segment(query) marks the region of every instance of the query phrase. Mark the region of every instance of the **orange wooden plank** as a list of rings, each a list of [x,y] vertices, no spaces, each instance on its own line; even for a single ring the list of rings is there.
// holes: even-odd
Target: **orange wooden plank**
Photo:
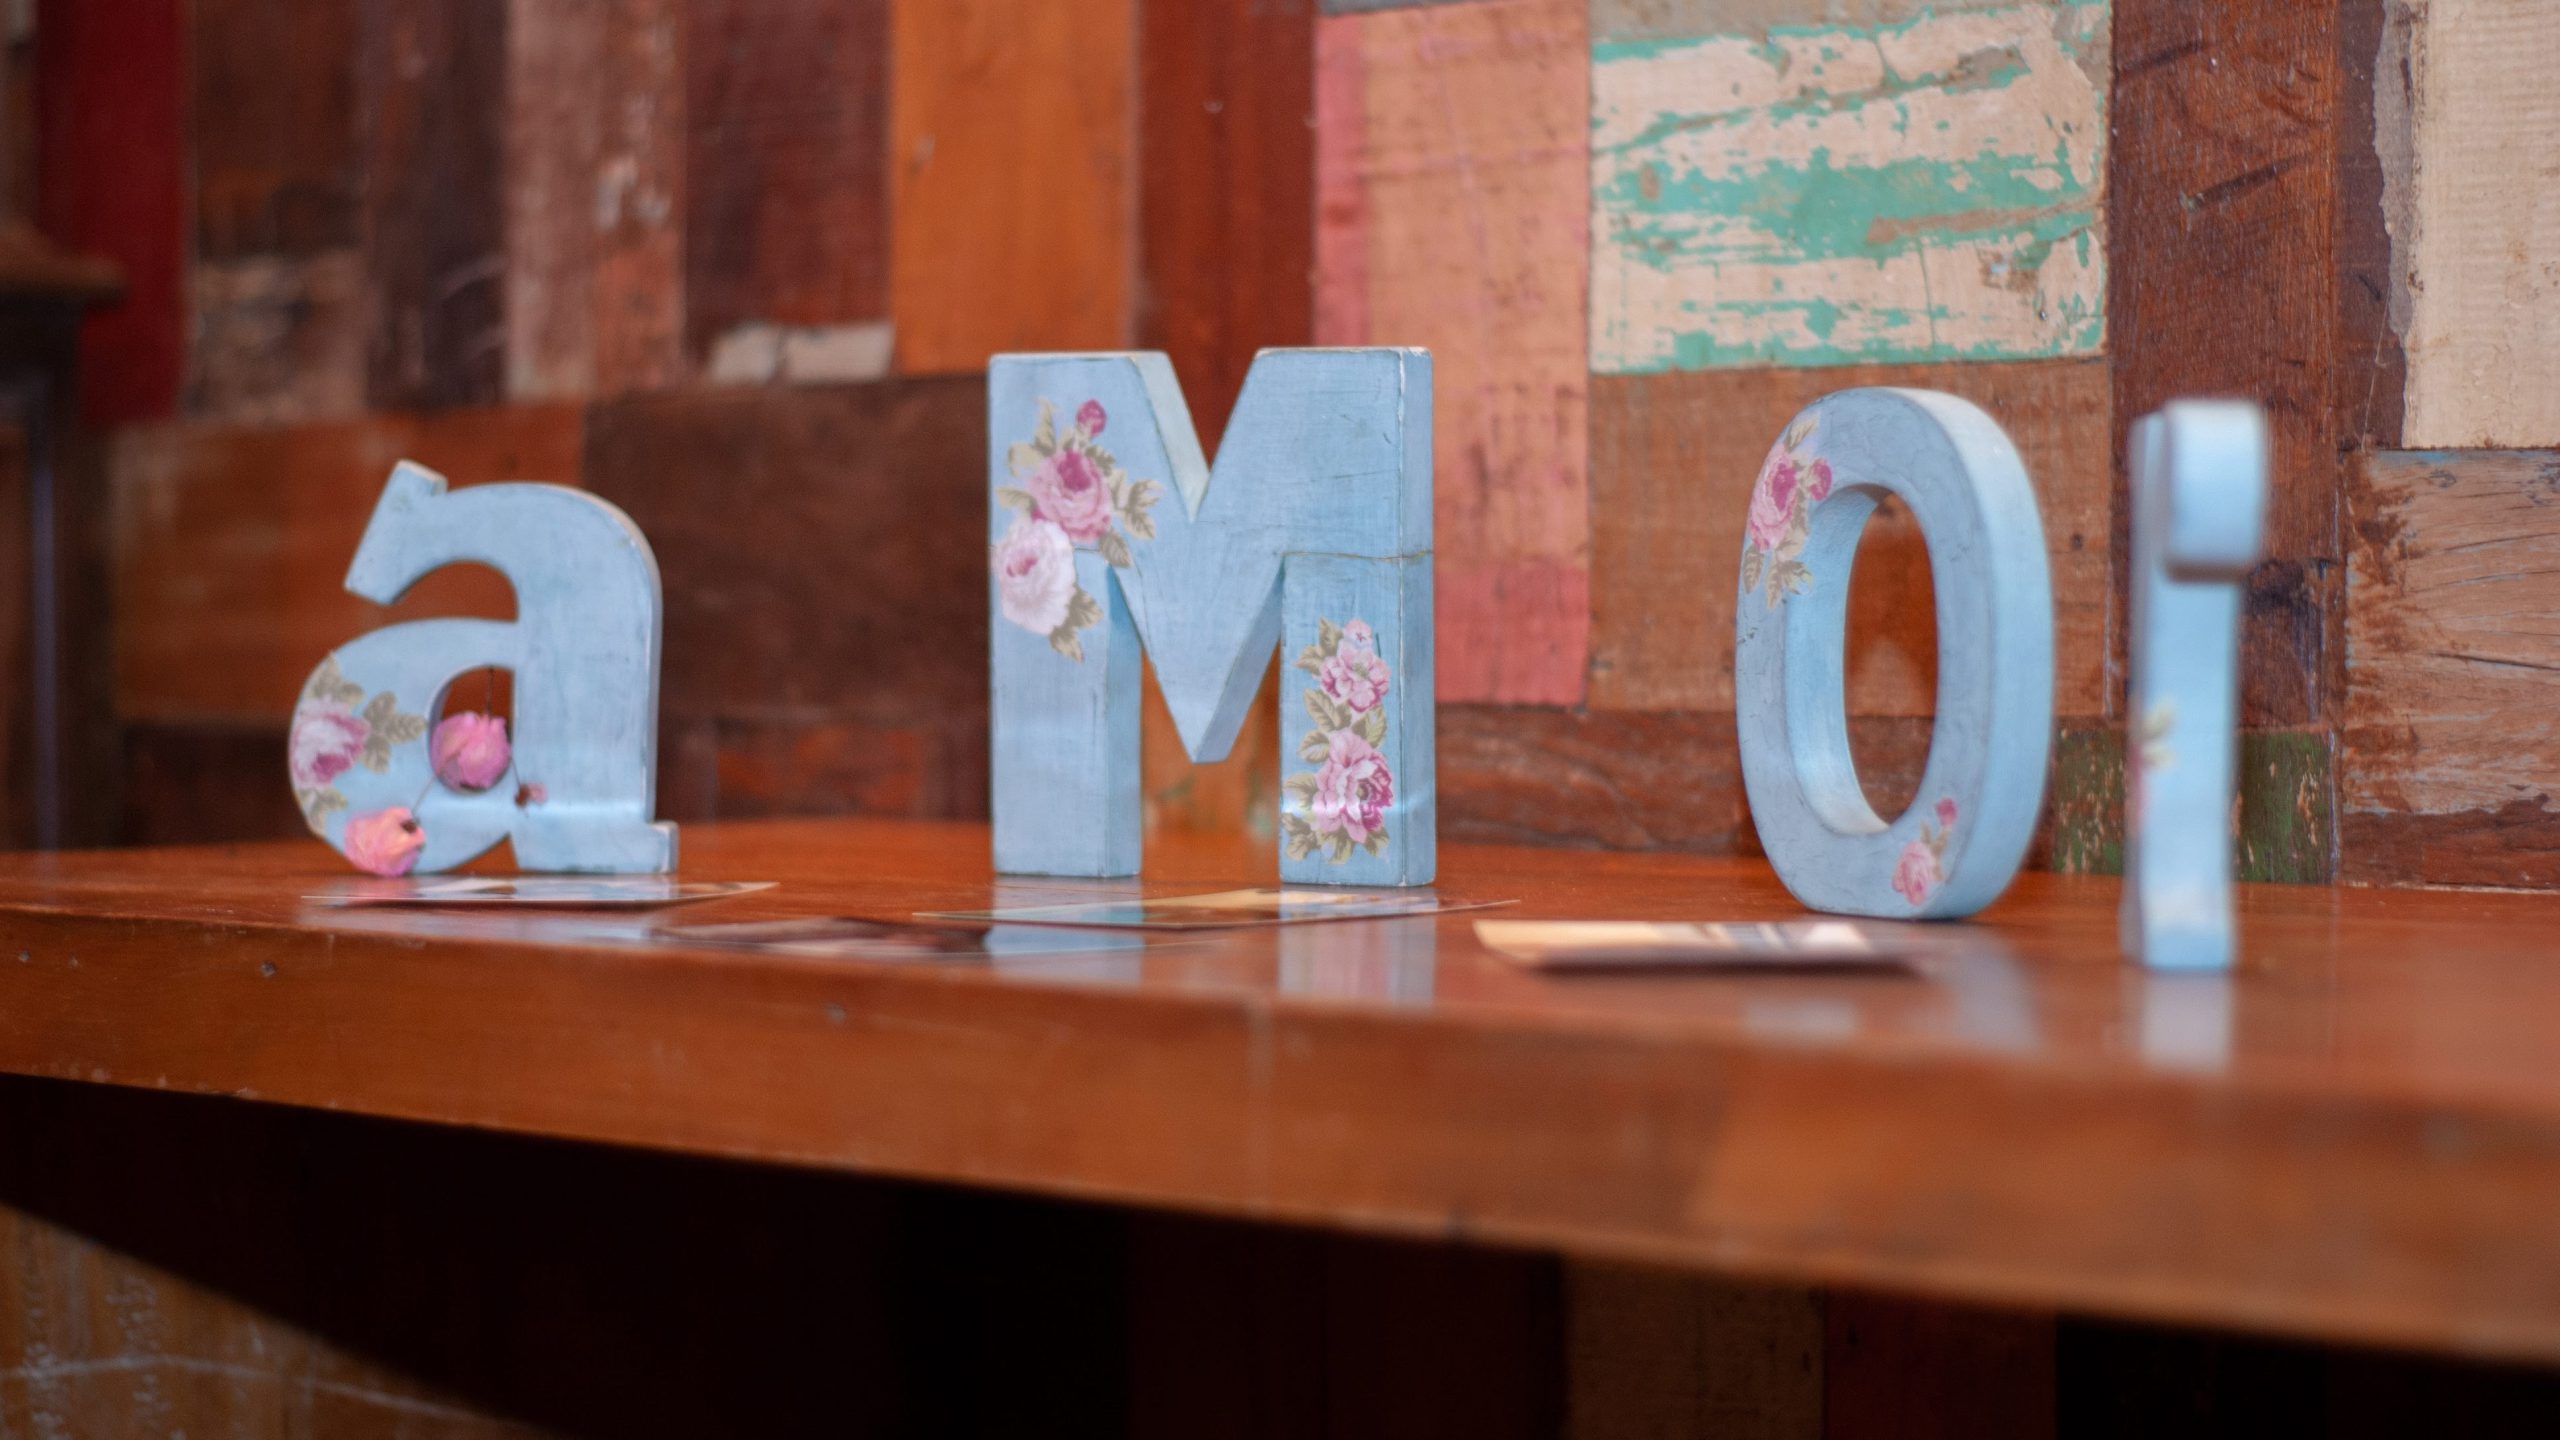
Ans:
[[[903,372],[978,371],[1000,350],[1126,349],[1134,337],[1136,0],[1049,0],[1034,6],[999,0],[893,0],[890,308],[896,327],[896,365]]]

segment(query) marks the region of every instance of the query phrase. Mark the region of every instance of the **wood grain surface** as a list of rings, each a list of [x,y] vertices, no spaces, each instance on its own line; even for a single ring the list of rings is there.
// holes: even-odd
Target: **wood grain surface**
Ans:
[[[996,0],[890,0],[892,38],[890,311],[897,330],[896,367],[906,373],[979,372],[998,351],[1125,349],[1134,335],[1137,0],[1063,0],[1027,7]]]
[[[376,607],[344,591],[345,574],[394,462],[413,458],[461,485],[507,480],[577,483],[585,415],[578,408],[540,406],[381,416],[335,424],[280,428],[171,425],[127,430],[120,435],[111,465],[116,525],[112,588],[120,629],[115,652],[117,711],[127,721],[194,720],[284,722],[308,673],[338,644],[389,622],[447,614],[513,615],[513,596],[503,579],[483,567],[457,565],[425,579],[396,607]]]
[[[2107,683],[2109,371],[2101,361],[2056,361],[2013,364],[1771,369],[1595,377],[1592,439],[1594,492],[1592,703],[1600,708],[1729,710],[1732,703],[1733,596],[1747,500],[1764,456],[1799,409],[1833,390],[1876,384],[1938,389],[1972,400],[2001,422],[2020,451],[2042,508],[2055,601],[2056,714],[2096,716],[2114,708]],[[1848,693],[1856,715],[1927,715],[1935,712],[1935,618],[1925,599],[1927,560],[1917,527],[1898,509],[1871,523],[1860,553],[1851,603]]]
[[[1439,695],[1446,701],[1575,704],[1584,696],[1590,578],[1585,320],[1588,261],[1589,48],[1582,0],[1498,0],[1324,19],[1318,27],[1318,343],[1422,346],[1434,351],[1435,517]]]
[[[278,846],[0,859],[0,905],[26,961],[0,965],[0,1070],[712,1154],[1505,1244],[1954,1297],[2551,1360],[2560,1356],[2560,1090],[2547,1061],[2552,902],[2532,896],[2243,886],[2243,963],[2229,980],[2146,977],[2115,958],[2113,882],[2030,875],[1976,927],[1932,932],[1943,948],[1917,979],[1541,980],[1477,949],[1465,918],[1259,931],[1107,963],[917,966],[699,952],[578,921],[309,911],[295,898],[338,874],[316,846]],[[687,875],[781,880],[783,888],[681,918],[740,919],[1059,899],[1130,888],[989,880],[985,828],[852,821],[690,828]],[[1796,912],[1757,862],[1446,846],[1442,895],[1520,900],[1519,916],[1782,917]],[[1160,844],[1143,890],[1177,894],[1260,879],[1228,850]]]
[[[2560,667],[2560,609],[2548,599],[2560,528],[2548,515],[2560,493],[2560,452],[2381,452],[2366,459],[2353,497],[2357,518],[2346,618],[2348,685],[2340,769],[2344,875],[2361,883],[2523,885],[2545,888],[2560,884],[2560,725],[2547,702],[2550,671]]]

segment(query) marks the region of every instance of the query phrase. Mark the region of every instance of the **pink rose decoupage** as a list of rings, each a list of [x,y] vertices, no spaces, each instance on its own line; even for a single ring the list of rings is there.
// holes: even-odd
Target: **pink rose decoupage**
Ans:
[[[1807,543],[1811,508],[1829,496],[1835,479],[1828,459],[1805,459],[1799,452],[1812,438],[1818,421],[1807,415],[1798,419],[1772,448],[1755,482],[1746,516],[1746,533],[1742,569],[1742,590],[1762,592],[1772,609],[1788,595],[1809,589],[1815,579],[1800,557]]]
[[[1314,726],[1299,740],[1297,758],[1315,769],[1284,777],[1281,822],[1284,851],[1290,859],[1305,859],[1321,851],[1331,863],[1346,863],[1356,851],[1382,855],[1389,840],[1385,817],[1395,800],[1395,777],[1382,750],[1389,729],[1384,704],[1392,683],[1390,668],[1378,651],[1373,627],[1356,617],[1341,625],[1320,616],[1318,640],[1304,648],[1293,666],[1313,677],[1303,696]]]
[[[1923,906],[1945,881],[1946,855],[1958,817],[1958,806],[1952,798],[1941,798],[1934,807],[1935,825],[1923,820],[1920,836],[1908,843],[1900,853],[1892,879],[1892,886],[1915,908]]]
[[[326,818],[349,804],[335,782],[357,765],[376,774],[388,772],[393,748],[421,740],[428,733],[424,715],[401,712],[391,691],[378,692],[368,699],[363,688],[344,677],[333,655],[314,673],[296,707],[289,738],[289,769],[297,800],[313,833],[326,834]]]
[[[1099,440],[1107,427],[1107,412],[1097,400],[1087,398],[1076,410],[1071,428],[1059,431],[1055,403],[1041,398],[1032,439],[1009,448],[1007,462],[1014,484],[997,487],[994,498],[1019,516],[991,549],[990,564],[997,581],[999,610],[1007,622],[1046,638],[1056,652],[1080,664],[1084,657],[1080,634],[1103,619],[1101,604],[1076,580],[1074,549],[1090,546],[1116,567],[1132,564],[1131,542],[1156,538],[1151,511],[1163,491],[1155,480],[1132,478]]]

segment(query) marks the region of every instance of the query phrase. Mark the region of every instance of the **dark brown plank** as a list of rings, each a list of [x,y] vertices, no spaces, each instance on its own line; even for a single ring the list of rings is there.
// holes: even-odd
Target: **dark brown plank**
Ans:
[[[623,507],[651,538],[667,588],[662,711],[672,717],[874,725],[900,729],[948,724],[956,735],[984,725],[987,682],[983,382],[972,377],[836,387],[781,387],[636,395],[592,407],[583,470],[587,486]]]
[[[121,843],[139,845],[188,844],[293,838],[306,834],[306,825],[286,780],[286,726],[282,721],[261,725],[209,722],[134,722],[123,727]]]
[[[287,5],[268,0],[194,0],[191,39],[192,83],[190,133],[193,150],[196,253],[200,261],[234,260],[252,256],[306,257],[355,247],[360,239],[363,168],[357,101],[358,7],[354,0],[305,0]]]
[[[1313,341],[1314,191],[1314,0],[1196,0],[1188,4],[1143,6],[1140,37],[1139,344],[1171,355],[1204,445],[1214,447],[1256,349]]]
[[[430,407],[493,402],[505,397],[506,268],[504,179],[508,10],[507,0],[385,0],[362,9],[361,69],[367,137],[363,241],[375,312],[367,349],[368,393],[380,408]]]
[[[827,326],[883,319],[888,313],[888,0],[686,0],[685,61],[686,150],[684,275],[687,346],[700,359],[740,325]]]
[[[2113,553],[2126,554],[2122,496],[2123,426],[2178,395],[2239,394],[2267,407],[2273,442],[2267,556],[2251,578],[2244,626],[2242,724],[2266,728],[2326,725],[2342,559],[2337,501],[2342,478],[2332,406],[2341,381],[2335,268],[2340,230],[2337,172],[2342,99],[2339,8],[2265,0],[2122,0],[2113,7],[2115,82],[2110,100],[2108,329],[2113,368],[2118,501]]]
[[[2053,1315],[1953,1307],[1854,1290],[1833,1290],[1823,1297],[1825,1341],[1822,1371],[1825,1434],[1837,1437],[1895,1436],[1899,1440],[2043,1439],[2057,1434],[2055,1320]]]

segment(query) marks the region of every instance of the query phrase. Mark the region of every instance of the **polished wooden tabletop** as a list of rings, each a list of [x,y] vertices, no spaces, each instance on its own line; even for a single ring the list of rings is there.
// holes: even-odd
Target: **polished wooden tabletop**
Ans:
[[[1144,885],[992,878],[984,827],[830,821],[687,827],[686,878],[780,881],[775,890],[647,916],[318,909],[302,897],[347,877],[316,843],[0,858],[0,1070],[798,1164],[1708,1267],[1746,1274],[2560,1361],[2560,896],[2246,887],[2243,965],[2231,979],[2150,977],[2117,958],[2113,881],[2029,875],[1975,926],[1932,927],[1917,975],[1553,978],[1520,970],[1476,945],[1469,915],[1187,935],[1141,950],[872,963],[702,949],[667,939],[667,926],[805,915],[867,915],[1271,883],[1269,851],[1157,844]],[[1759,861],[1446,846],[1440,896],[1520,902],[1505,917],[1785,918],[1799,913]]]

